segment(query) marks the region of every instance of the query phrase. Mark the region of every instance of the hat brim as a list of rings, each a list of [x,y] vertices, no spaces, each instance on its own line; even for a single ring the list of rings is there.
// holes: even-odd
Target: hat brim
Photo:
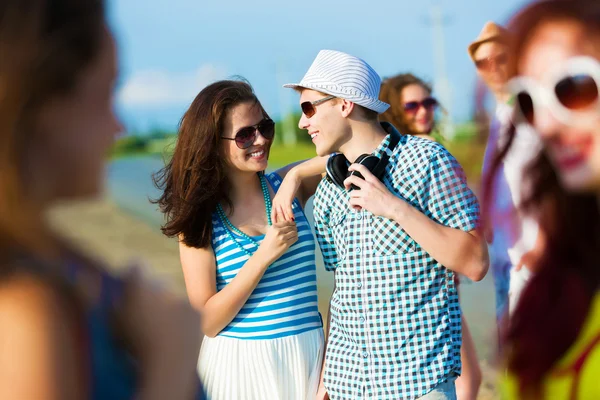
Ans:
[[[298,89],[299,88],[306,88],[300,84],[294,84],[290,83],[288,84],[284,84],[283,87],[286,88]]]
[[[284,88],[291,88],[295,90],[304,89],[314,90],[325,94],[348,100],[363,107],[376,112],[380,114],[386,111],[390,106],[390,105],[377,99],[352,95],[339,90],[335,90],[317,85],[298,83],[291,83],[283,85]]]
[[[490,33],[486,36],[478,38],[468,46],[468,51],[469,55],[474,62],[475,60],[474,55],[478,48],[482,45],[486,43],[493,42],[497,42],[506,45],[511,46],[511,36],[508,30],[504,29],[506,28],[499,27],[499,31],[494,32]]]
[[[485,43],[491,42],[495,42],[504,43],[507,41],[503,40],[502,35],[496,34],[498,35],[493,35],[476,41],[470,44],[468,48],[468,52],[472,60],[474,60],[474,56],[476,51],[479,47]]]

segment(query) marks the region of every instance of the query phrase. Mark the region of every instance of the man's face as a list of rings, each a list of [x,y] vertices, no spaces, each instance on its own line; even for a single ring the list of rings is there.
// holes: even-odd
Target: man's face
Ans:
[[[341,100],[337,98],[333,98],[314,106],[314,112],[309,116],[303,113],[298,125],[300,129],[306,130],[315,145],[316,153],[320,156],[325,156],[334,152],[340,151],[340,148],[346,139],[347,122],[342,115],[342,107]],[[310,89],[305,89],[301,91],[300,104],[304,102],[315,102],[327,98],[327,95]]]
[[[496,94],[503,92],[506,83],[508,79],[508,49],[506,45],[498,42],[487,42],[478,47],[474,54],[474,62],[477,68],[478,74],[492,92]]]

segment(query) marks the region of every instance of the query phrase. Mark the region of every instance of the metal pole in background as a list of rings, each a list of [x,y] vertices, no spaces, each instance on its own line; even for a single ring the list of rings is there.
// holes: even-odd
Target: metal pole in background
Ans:
[[[442,115],[441,127],[443,136],[451,140],[455,132],[452,117],[453,112],[452,101],[452,88],[447,76],[446,69],[445,44],[444,30],[443,27],[445,23],[442,7],[439,3],[433,3],[430,8],[430,19],[428,22],[432,29],[433,49],[435,76],[435,88],[441,103],[447,112]]]

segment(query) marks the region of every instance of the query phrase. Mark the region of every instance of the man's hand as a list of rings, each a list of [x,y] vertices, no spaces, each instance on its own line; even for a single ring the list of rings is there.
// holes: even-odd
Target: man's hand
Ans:
[[[272,211],[271,215],[273,223],[288,221],[294,221],[294,213],[292,207],[293,202],[298,192],[302,182],[300,178],[292,170],[287,173],[272,201]]]
[[[364,166],[360,164],[353,164],[349,167],[349,171],[357,171],[365,178],[363,179],[357,176],[350,176],[343,182],[347,191],[353,184],[361,189],[355,190],[350,191],[350,206],[356,210],[365,209],[375,215],[391,219],[394,217],[394,209],[399,198],[392,194],[382,182],[378,179]]]

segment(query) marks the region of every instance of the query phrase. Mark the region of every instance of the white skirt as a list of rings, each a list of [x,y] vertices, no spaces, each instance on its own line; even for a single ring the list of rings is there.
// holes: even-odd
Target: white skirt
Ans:
[[[259,340],[245,340],[218,336],[214,338],[204,337],[198,363],[198,372],[207,395],[208,400],[299,400],[314,399],[319,385],[324,346],[323,330],[319,328],[299,334],[275,339]]]

